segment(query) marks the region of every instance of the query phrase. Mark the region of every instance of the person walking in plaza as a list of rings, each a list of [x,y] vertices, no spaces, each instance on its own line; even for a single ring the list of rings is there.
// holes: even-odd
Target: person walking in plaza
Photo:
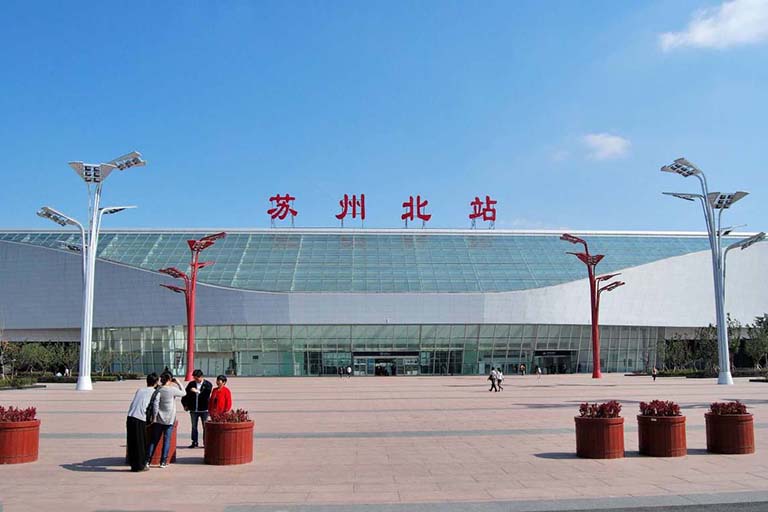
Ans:
[[[208,407],[210,415],[213,416],[225,413],[232,409],[232,397],[230,389],[227,386],[227,379],[226,375],[219,375],[216,380],[216,388],[214,388],[211,394]]]
[[[504,376],[502,371],[500,367],[498,368],[497,369],[497,390],[499,391],[503,391],[503,386]]]
[[[162,435],[163,443],[160,461],[160,468],[165,468],[167,465],[167,461],[175,420],[176,422],[176,406],[175,399],[178,397],[184,397],[185,393],[182,388],[181,384],[169,373],[164,372],[160,377],[161,386],[156,398],[156,404],[154,409],[156,412],[151,432],[151,439],[147,451],[147,458],[146,467],[149,467],[149,463]]]
[[[186,411],[190,411],[191,425],[191,444],[188,448],[195,448],[199,446],[198,425],[198,419],[202,423],[203,433],[205,428],[205,423],[208,417],[208,403],[213,387],[209,381],[204,379],[204,374],[199,368],[192,372],[193,380],[188,383],[186,387],[186,394],[182,400],[182,405]]]
[[[152,373],[146,376],[146,387],[137,390],[129,407],[126,423],[127,439],[127,449],[128,461],[131,467],[131,471],[136,472],[146,470],[146,411],[155,391],[158,379],[157,373]]]
[[[352,373],[352,368],[351,366],[347,366],[346,370],[348,379],[349,378],[351,378],[353,371]]]
[[[497,386],[497,374],[495,368],[492,367],[489,375],[488,379],[491,383],[491,387],[489,388],[489,392],[492,391],[498,391]]]
[[[657,372],[658,374],[657,368],[654,366],[652,369],[652,378],[654,383],[657,377]]]
[[[537,377],[537,381],[540,381],[542,373],[541,367],[539,366],[537,366],[536,371]]]

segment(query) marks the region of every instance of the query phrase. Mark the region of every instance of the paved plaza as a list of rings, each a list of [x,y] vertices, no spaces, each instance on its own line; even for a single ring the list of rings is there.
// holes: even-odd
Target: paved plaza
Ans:
[[[753,501],[746,510],[763,510],[759,502],[768,501],[768,400],[768,385],[738,379],[733,387],[715,385],[715,380],[657,379],[609,374],[598,382],[585,375],[507,377],[504,392],[490,394],[484,377],[231,378],[235,407],[248,409],[255,420],[254,463],[241,466],[204,466],[202,449],[188,449],[190,426],[188,416],[180,415],[178,460],[166,469],[152,468],[149,472],[131,473],[124,464],[126,409],[140,381],[97,383],[93,392],[75,392],[72,385],[50,385],[45,389],[0,392],[0,404],[37,407],[42,426],[39,461],[32,464],[0,466],[0,499],[5,510],[80,510],[351,511],[565,510]],[[601,461],[576,459],[573,418],[581,401],[621,400],[624,408],[627,458]],[[687,418],[688,456],[671,460],[638,456],[635,416],[639,401],[660,398],[679,402]],[[757,454],[737,456],[710,455],[705,452],[704,412],[711,401],[741,399],[755,412]]]

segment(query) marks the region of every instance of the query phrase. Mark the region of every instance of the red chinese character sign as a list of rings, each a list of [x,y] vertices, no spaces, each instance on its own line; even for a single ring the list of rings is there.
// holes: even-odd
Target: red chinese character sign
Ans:
[[[477,219],[480,218],[484,221],[489,222],[489,229],[493,229],[495,225],[496,215],[496,210],[493,206],[497,204],[497,200],[492,200],[490,196],[486,195],[484,203],[477,195],[470,204],[473,210],[469,215],[469,219],[471,220],[471,227],[475,229]]]
[[[426,207],[428,203],[426,199],[422,201],[420,195],[416,195],[415,201],[413,196],[410,196],[408,201],[405,202],[401,205],[405,208],[405,212],[401,215],[401,219],[405,221],[405,227],[408,228],[408,220],[412,221],[416,218],[422,220],[422,228],[426,222],[430,220],[432,215],[426,213]]]
[[[276,219],[283,220],[289,215],[291,216],[291,226],[294,227],[294,217],[299,213],[293,208],[293,204],[296,198],[287,193],[283,196],[278,194],[269,198],[269,201],[274,205],[267,212],[271,218],[271,225],[274,227]]]
[[[359,200],[356,195],[349,196],[348,194],[344,194],[343,198],[338,202],[341,208],[341,212],[334,216],[341,221],[341,226],[344,227],[344,219],[349,216],[354,219],[359,217],[362,223],[365,219],[365,195],[360,193]]]

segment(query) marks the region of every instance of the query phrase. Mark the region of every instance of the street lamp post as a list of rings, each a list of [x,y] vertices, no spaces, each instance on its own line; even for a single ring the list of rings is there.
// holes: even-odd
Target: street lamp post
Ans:
[[[600,283],[607,281],[619,275],[618,273],[600,276],[596,276],[596,266],[604,257],[604,255],[593,255],[589,253],[587,241],[569,234],[563,234],[559,239],[575,244],[582,244],[584,248],[584,252],[579,253],[571,252],[567,254],[573,254],[586,265],[588,273],[588,277],[590,288],[591,321],[592,339],[593,365],[592,378],[598,379],[602,377],[600,359],[599,309],[600,303],[600,295],[604,292],[609,292],[625,284],[626,283],[617,280],[600,287]]]
[[[185,381],[191,381],[194,364],[195,307],[195,296],[198,271],[203,268],[215,264],[211,261],[199,262],[199,253],[213,245],[215,241],[225,237],[227,233],[221,232],[195,240],[187,240],[191,253],[190,271],[189,275],[174,267],[160,269],[159,272],[184,281],[184,287],[162,284],[160,285],[176,293],[181,293],[185,295],[187,322],[187,341]]]
[[[82,242],[80,247],[82,255],[83,273],[83,313],[81,325],[80,359],[78,377],[76,387],[77,391],[88,391],[93,389],[91,377],[91,360],[95,267],[99,231],[103,215],[113,214],[135,206],[99,207],[100,199],[104,180],[115,170],[123,170],[132,167],[147,165],[138,152],[133,152],[106,163],[92,164],[81,162],[70,162],[69,166],[86,182],[89,198],[89,224],[87,236],[83,224],[74,219],[48,207],[41,208],[37,215],[51,220],[63,226],[70,225],[79,227]]]
[[[705,219],[711,252],[715,298],[719,367],[718,384],[727,385],[733,384],[730,368],[730,361],[728,341],[727,320],[725,306],[725,255],[722,248],[722,237],[733,228],[721,229],[721,220],[723,211],[730,208],[732,204],[746,196],[748,192],[723,193],[715,192],[710,193],[705,174],[692,163],[684,158],[678,158],[672,164],[661,167],[661,171],[678,174],[684,177],[695,176],[699,181],[702,194],[678,193],[663,193],[688,201],[699,201],[702,207]]]

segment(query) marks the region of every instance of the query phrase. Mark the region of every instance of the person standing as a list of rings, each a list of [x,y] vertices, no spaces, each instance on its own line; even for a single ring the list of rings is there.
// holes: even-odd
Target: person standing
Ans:
[[[209,402],[209,412],[211,416],[213,416],[225,413],[232,409],[232,398],[230,390],[227,386],[227,377],[224,375],[219,375],[216,380],[216,388],[214,388],[211,394]]]
[[[346,373],[347,371],[347,377],[350,378],[351,378],[352,374],[352,368],[351,366],[347,366]]]
[[[129,407],[126,423],[127,439],[127,449],[128,461],[131,467],[131,471],[136,472],[146,470],[146,412],[155,391],[158,378],[157,373],[152,373],[146,376],[146,387],[137,390]]]
[[[497,369],[497,391],[503,391],[503,386],[502,386],[504,378],[504,376],[500,367],[498,368]]]
[[[657,378],[657,374],[658,372],[656,367],[653,367],[652,372],[652,378],[654,383],[656,379]]]
[[[205,428],[205,423],[208,417],[208,403],[213,387],[209,381],[204,379],[204,374],[199,368],[193,371],[193,380],[188,383],[186,387],[186,394],[182,400],[182,404],[185,410],[189,411],[192,425],[191,432],[191,444],[188,448],[195,448],[199,446],[198,425],[198,420],[202,422],[203,433]]]
[[[161,436],[163,437],[163,443],[160,462],[160,468],[165,468],[167,465],[167,461],[175,420],[176,422],[176,408],[175,397],[185,397],[185,394],[180,383],[169,373],[164,372],[160,377],[161,386],[157,395],[156,402],[156,416],[152,424],[151,439],[147,451],[147,459],[145,467],[149,468],[149,463],[156,447],[159,443]]]
[[[540,366],[537,366],[536,372],[537,376],[537,381],[541,379],[542,371]]]

